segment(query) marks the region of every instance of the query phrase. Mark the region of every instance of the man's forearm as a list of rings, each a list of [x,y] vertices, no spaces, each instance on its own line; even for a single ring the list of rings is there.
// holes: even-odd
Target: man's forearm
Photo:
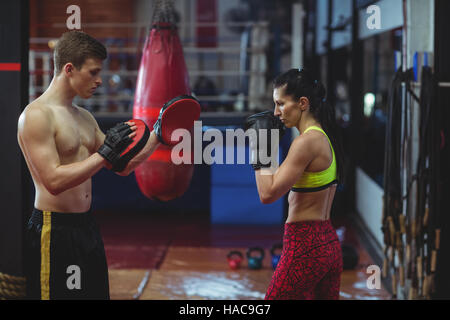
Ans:
[[[120,173],[119,174],[123,175],[127,175],[132,172],[132,171],[142,163],[154,152],[160,143],[154,131],[152,131],[148,140],[146,144],[142,150],[132,159],[130,161],[125,169]]]
[[[93,153],[90,157],[82,161],[69,164],[65,165],[61,165],[56,168],[49,184],[47,188],[51,194],[56,195],[67,190],[79,185],[85,181],[90,178],[102,168],[104,167],[105,163],[104,158],[97,153]]]

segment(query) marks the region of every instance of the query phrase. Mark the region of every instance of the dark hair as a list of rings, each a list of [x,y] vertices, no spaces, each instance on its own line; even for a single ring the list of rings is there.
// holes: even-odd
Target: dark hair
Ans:
[[[57,42],[54,51],[54,58],[55,74],[59,74],[66,63],[72,63],[77,69],[81,68],[86,59],[91,58],[97,58],[103,60],[107,58],[107,52],[105,47],[97,40],[85,33],[80,31],[70,31],[63,34]]]
[[[344,179],[344,156],[341,135],[336,122],[335,109],[326,100],[326,90],[323,84],[319,81],[315,79],[304,69],[290,69],[290,70],[276,77],[273,83],[274,88],[279,88],[284,87],[284,94],[290,96],[296,100],[302,97],[308,98],[310,105],[310,111],[315,119],[319,122],[323,129],[327,134],[333,146],[335,152],[337,163],[337,175],[340,182],[342,183]]]

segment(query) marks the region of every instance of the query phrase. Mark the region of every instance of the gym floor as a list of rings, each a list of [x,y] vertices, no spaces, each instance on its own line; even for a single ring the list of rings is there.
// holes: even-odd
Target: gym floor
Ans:
[[[270,251],[271,245],[282,242],[283,226],[255,226],[211,225],[205,217],[147,214],[126,212],[117,214],[96,211],[96,217],[102,231],[109,268],[111,299],[174,300],[184,299],[207,300],[238,300],[242,299],[253,300],[263,299],[273,273]],[[342,273],[340,299],[345,300],[379,300],[390,299],[390,294],[384,289],[368,289],[366,285],[367,278],[366,267],[375,263],[363,246],[360,238],[354,228],[346,221],[332,221],[335,228],[345,227],[345,242],[355,247],[359,255],[359,261],[355,270],[346,270]],[[241,268],[237,270],[231,270],[228,265],[226,255],[230,250],[239,250],[245,255],[247,248],[258,245],[266,250],[262,270],[249,270],[244,259]]]

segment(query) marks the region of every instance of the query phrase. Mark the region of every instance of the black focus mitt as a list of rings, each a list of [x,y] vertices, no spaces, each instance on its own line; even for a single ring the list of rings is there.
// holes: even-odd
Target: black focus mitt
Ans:
[[[107,131],[104,144],[99,149],[97,152],[105,158],[110,163],[110,169],[116,172],[120,172],[123,171],[131,159],[135,157],[143,148],[146,144],[150,136],[150,131],[144,121],[137,119],[128,120],[134,122],[137,127],[135,131],[136,135],[130,139],[129,134],[133,132],[128,124],[124,123],[120,123]]]

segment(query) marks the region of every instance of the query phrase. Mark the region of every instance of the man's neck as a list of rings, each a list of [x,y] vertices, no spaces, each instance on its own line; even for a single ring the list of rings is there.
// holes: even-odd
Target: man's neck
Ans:
[[[60,76],[55,76],[46,90],[42,95],[41,98],[46,100],[48,104],[49,103],[53,105],[57,105],[61,106],[72,107],[72,102],[76,94],[70,87],[66,79]]]

